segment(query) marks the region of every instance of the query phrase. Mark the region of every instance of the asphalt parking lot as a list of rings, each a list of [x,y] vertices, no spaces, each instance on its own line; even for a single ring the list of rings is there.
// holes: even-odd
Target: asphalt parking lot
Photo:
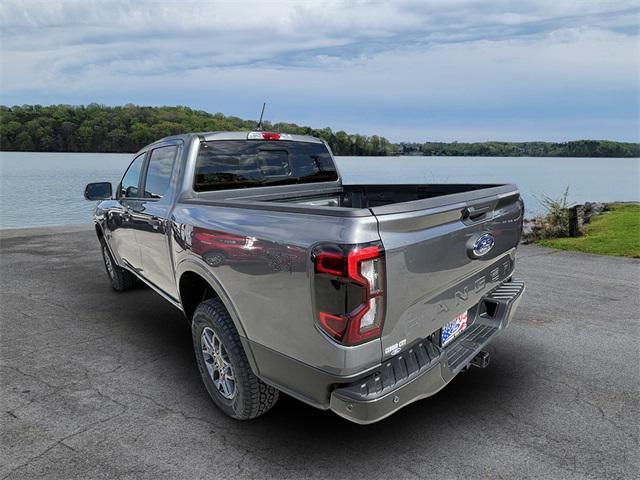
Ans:
[[[514,322],[492,346],[490,367],[461,374],[437,396],[415,403],[380,423],[368,426],[354,425],[328,412],[319,411],[283,395],[277,406],[265,416],[244,424],[227,418],[213,406],[200,380],[192,354],[190,333],[180,313],[145,287],[120,295],[111,290],[102,265],[97,241],[89,229],[73,233],[22,232],[0,235],[1,331],[1,425],[0,478],[295,478],[356,478],[379,479],[414,478],[637,478],[639,470],[639,389],[640,261],[560,252],[526,245],[520,250],[517,276],[527,281],[527,291]]]

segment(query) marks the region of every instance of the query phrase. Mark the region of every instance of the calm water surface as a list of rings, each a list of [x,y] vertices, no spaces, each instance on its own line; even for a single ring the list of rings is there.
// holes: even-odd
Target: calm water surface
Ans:
[[[640,159],[586,158],[476,157],[337,157],[337,162],[345,183],[517,183],[525,200],[528,216],[538,213],[542,210],[536,198],[544,194],[559,197],[566,186],[570,185],[570,200],[574,202],[595,201],[640,201]],[[82,199],[85,184],[92,181],[110,181],[116,185],[134,155],[127,154],[30,153],[0,152],[0,228],[12,228],[90,223],[93,204]]]

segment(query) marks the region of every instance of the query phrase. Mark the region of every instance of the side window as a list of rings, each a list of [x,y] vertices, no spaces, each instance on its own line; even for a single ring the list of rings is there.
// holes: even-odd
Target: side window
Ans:
[[[141,154],[133,160],[122,179],[121,184],[119,198],[134,198],[139,197],[138,192],[139,179],[144,161],[145,154]]]
[[[144,198],[154,198],[158,199],[163,197],[168,191],[172,172],[178,146],[168,146],[155,149],[152,151],[146,177]]]

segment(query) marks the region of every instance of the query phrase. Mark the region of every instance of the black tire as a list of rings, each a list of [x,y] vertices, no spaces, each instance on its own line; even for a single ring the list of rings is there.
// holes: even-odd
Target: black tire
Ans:
[[[242,345],[241,341],[231,318],[225,307],[218,300],[210,299],[201,303],[194,312],[192,324],[192,334],[195,356],[202,379],[209,394],[213,401],[224,413],[233,418],[241,420],[248,420],[256,418],[270,410],[277,401],[279,392],[276,388],[269,386],[256,377],[252,371]],[[231,366],[235,385],[233,398],[226,398],[221,390],[217,388],[207,366],[207,361],[210,369],[213,364],[213,356],[203,353],[203,333],[213,331],[221,343],[226,354],[226,360]],[[209,356],[206,361],[205,355]]]
[[[137,280],[134,274],[116,264],[106,244],[105,240],[101,237],[100,241],[102,254],[105,267],[113,289],[120,292],[134,288],[136,286]]]

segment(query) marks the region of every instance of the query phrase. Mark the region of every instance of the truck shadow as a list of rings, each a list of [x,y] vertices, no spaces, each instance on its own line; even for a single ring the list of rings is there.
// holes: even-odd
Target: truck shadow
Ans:
[[[526,389],[527,378],[521,376],[505,385],[504,377],[509,378],[511,367],[507,368],[495,365],[483,370],[461,374],[450,384],[435,396],[415,402],[378,423],[367,425],[358,425],[345,420],[330,412],[317,410],[285,395],[281,396],[277,406],[263,417],[249,423],[234,424],[238,430],[244,448],[253,451],[264,451],[263,441],[267,440],[269,460],[293,461],[298,469],[305,468],[309,473],[327,468],[328,461],[338,463],[332,469],[357,478],[374,473],[377,469],[365,463],[374,459],[381,469],[393,478],[421,476],[426,474],[409,470],[410,466],[423,465],[440,466],[441,461],[454,461],[460,452],[476,450],[483,437],[492,442],[505,435],[505,431],[518,429],[512,410],[517,413],[519,408],[527,408],[526,402],[518,405]]]
[[[488,368],[459,375],[449,386],[436,395],[408,406],[381,422],[365,426],[353,424],[328,411],[318,410],[283,394],[274,408],[264,416],[249,422],[239,422],[228,418],[211,403],[194,361],[190,328],[181,314],[149,289],[143,287],[124,294],[111,293],[102,272],[95,276],[68,285],[69,294],[76,290],[102,292],[96,298],[95,303],[108,310],[109,324],[113,331],[103,342],[119,342],[122,335],[132,340],[127,349],[135,349],[143,342],[149,355],[161,358],[152,368],[137,370],[135,378],[117,374],[109,380],[125,395],[130,394],[136,403],[146,396],[191,420],[180,427],[180,435],[189,436],[195,427],[204,436],[202,446],[193,448],[206,454],[206,445],[216,445],[222,436],[235,455],[247,455],[252,466],[260,465],[279,475],[295,471],[297,476],[312,476],[319,471],[338,471],[358,477],[375,473],[375,467],[364,465],[365,459],[374,458],[384,469],[401,468],[401,458],[412,459],[411,465],[430,457],[434,465],[442,458],[451,458],[451,449],[472,449],[483,431],[497,432],[514,425],[511,409],[526,408],[527,389],[531,390],[529,374],[522,372],[528,361],[528,355],[501,339],[497,342],[497,352]],[[413,474],[396,470],[396,477]],[[158,380],[158,370],[163,372],[162,381]]]
[[[508,407],[523,408],[519,403],[532,383],[522,368],[527,362],[527,356],[508,345],[498,346],[497,350],[507,350],[486,369],[475,369],[461,374],[449,385],[435,396],[413,403],[384,420],[375,424],[362,426],[347,421],[328,411],[318,410],[284,394],[272,410],[258,419],[248,422],[238,422],[227,418],[211,403],[203,386],[193,359],[190,331],[182,316],[149,291],[149,302],[155,305],[156,315],[141,317],[132,314],[128,324],[134,323],[156,348],[167,353],[166,364],[174,363],[176,374],[183,378],[188,387],[179,403],[189,405],[190,414],[222,426],[227,435],[231,434],[242,449],[259,452],[268,451],[271,458],[303,457],[308,469],[320,468],[330,457],[341,458],[354,449],[363,448],[376,453],[382,462],[386,457],[391,461],[394,454],[422,456],[429,454],[445,454],[447,447],[456,448],[462,442],[469,447],[474,441],[475,432],[492,429],[504,422],[513,424],[513,416]],[[139,291],[134,296],[147,297],[147,292]]]

